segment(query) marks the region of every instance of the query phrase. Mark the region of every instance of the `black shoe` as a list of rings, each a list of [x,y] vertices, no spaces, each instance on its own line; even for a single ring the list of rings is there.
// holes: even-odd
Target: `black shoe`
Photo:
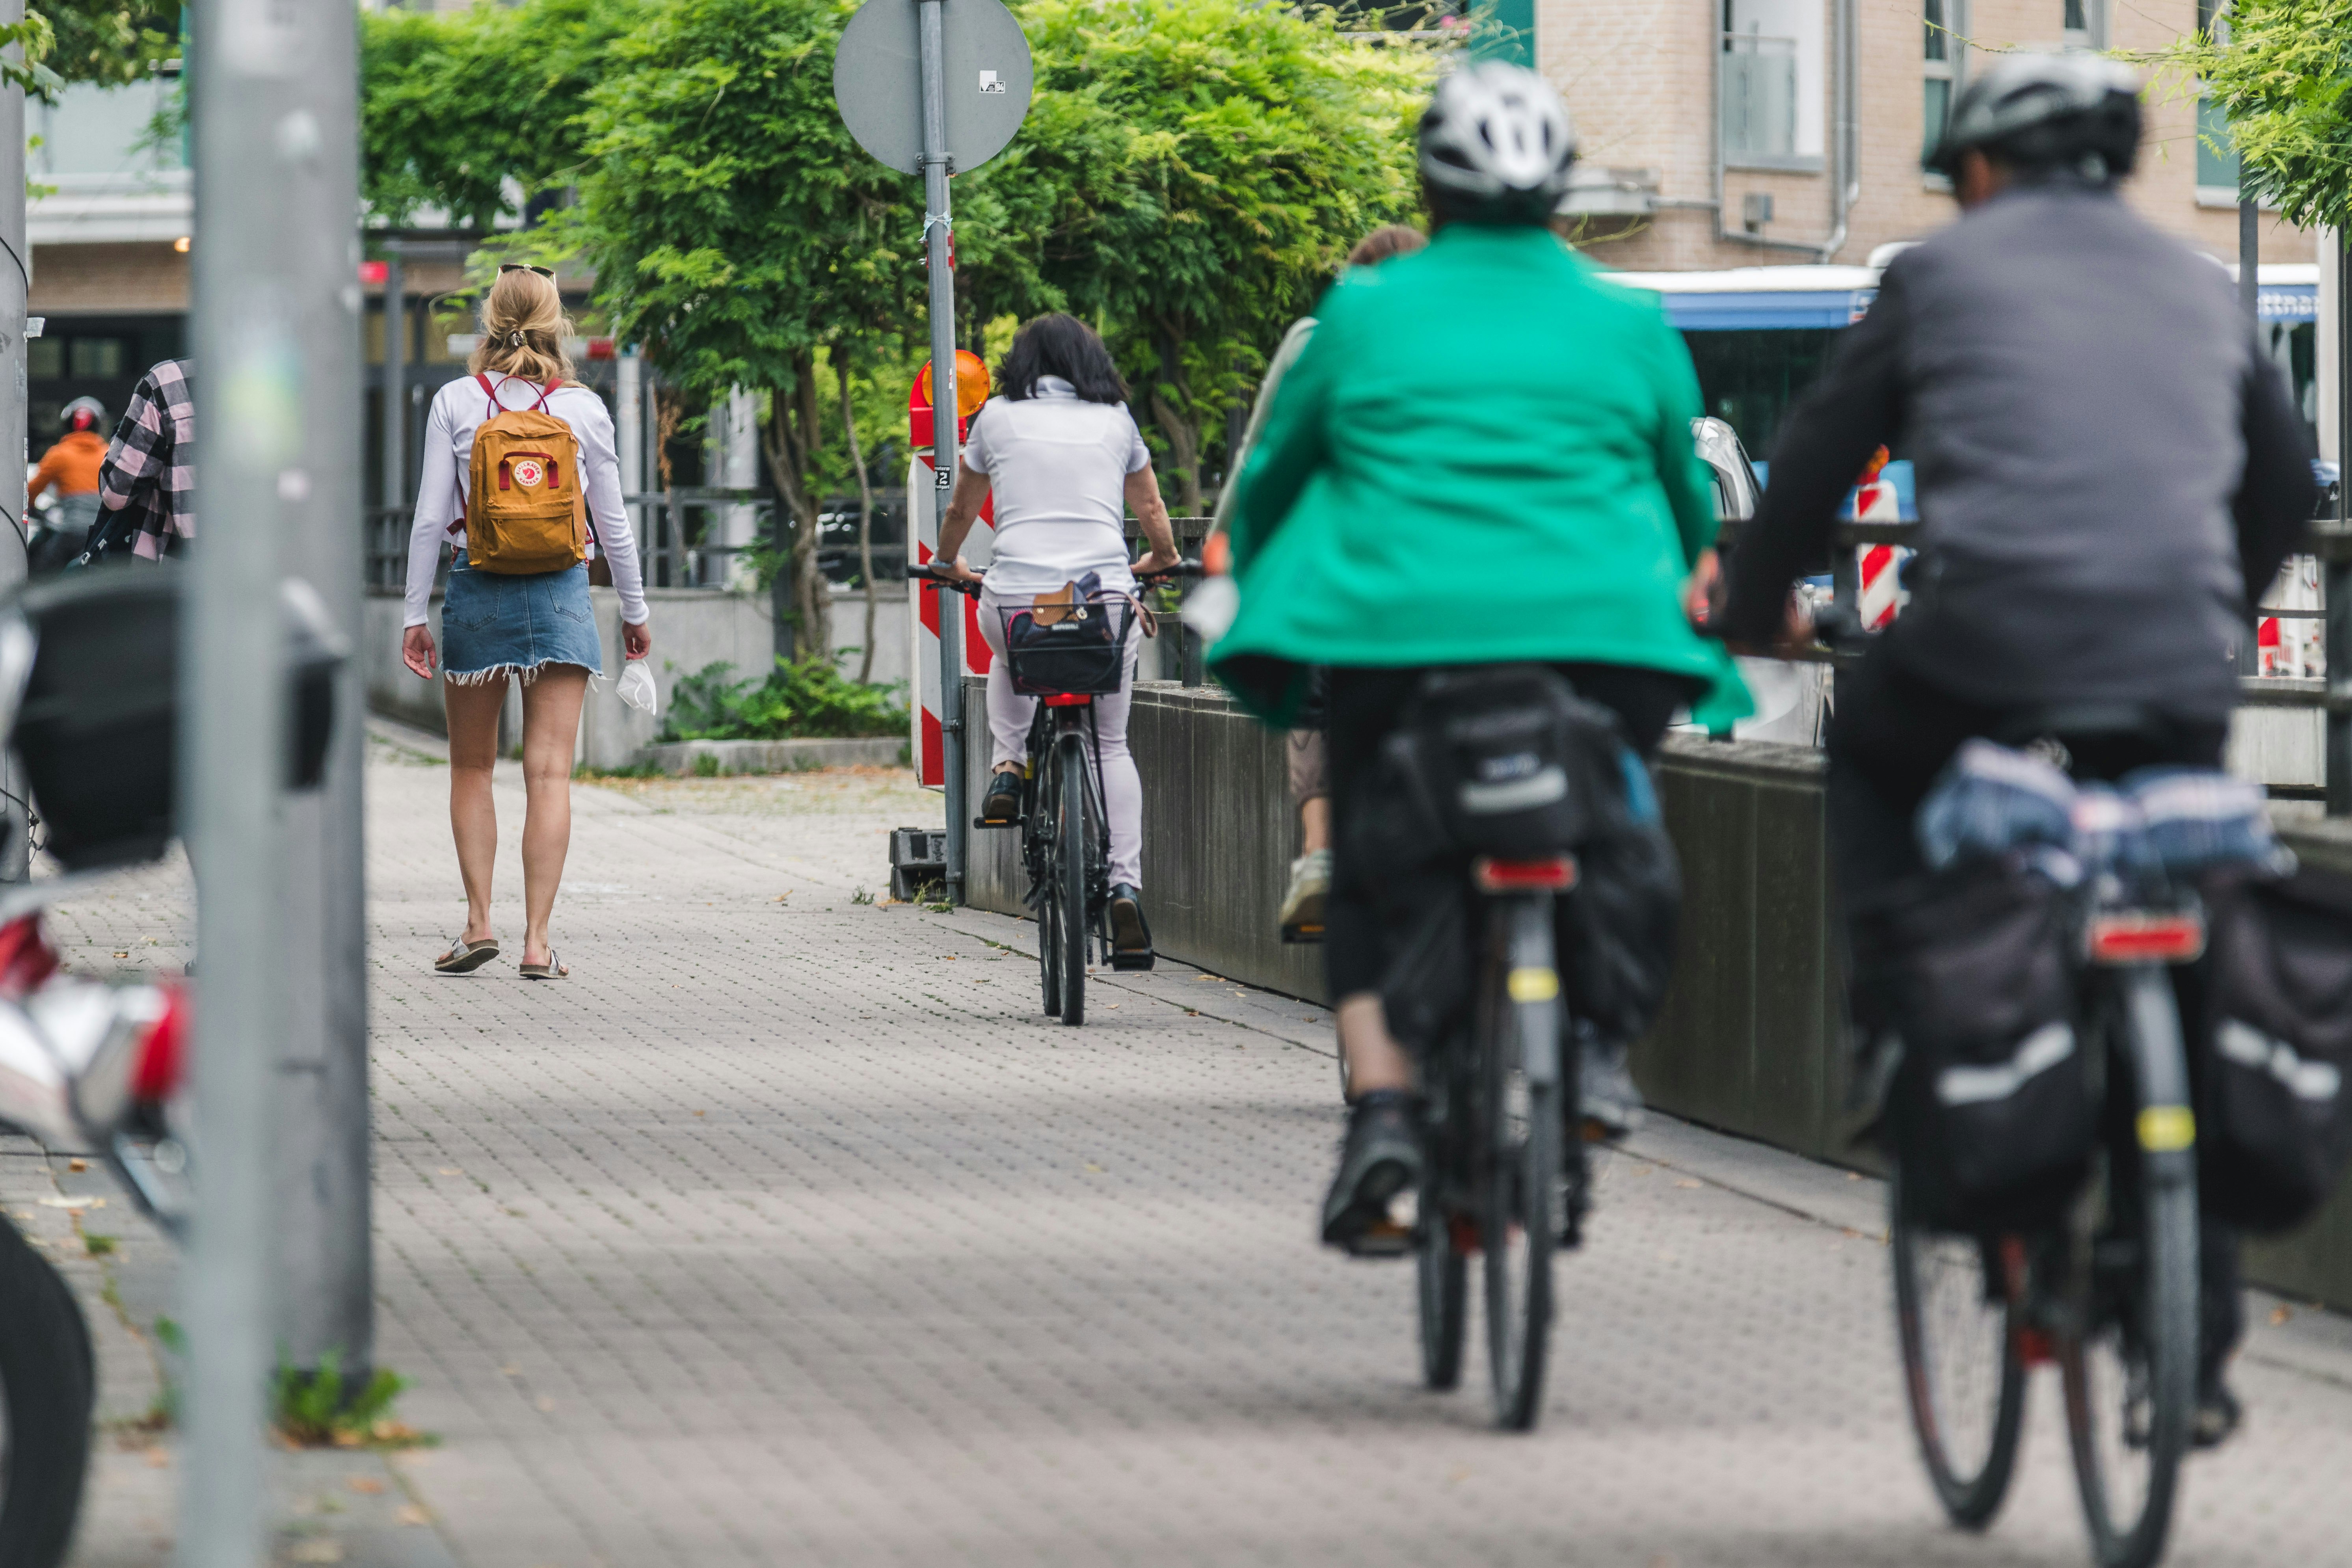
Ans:
[[[1119,883],[1110,887],[1107,908],[1111,962],[1114,971],[1148,971],[1154,967],[1155,956],[1147,922],[1140,907],[1139,890],[1130,884]]]
[[[2190,1433],[2191,1446],[2199,1450],[2218,1447],[2235,1433],[2243,1419],[2243,1407],[2217,1374],[2201,1380]]]
[[[1322,1241],[1360,1257],[1401,1256],[1410,1247],[1411,1233],[1391,1218],[1389,1207],[1396,1195],[1419,1183],[1423,1165],[1412,1096],[1394,1089],[1367,1092],[1350,1106],[1339,1167],[1323,1207]]]
[[[980,816],[984,822],[1010,824],[1019,817],[1025,776],[1020,769],[1008,767],[996,771],[983,798]]]

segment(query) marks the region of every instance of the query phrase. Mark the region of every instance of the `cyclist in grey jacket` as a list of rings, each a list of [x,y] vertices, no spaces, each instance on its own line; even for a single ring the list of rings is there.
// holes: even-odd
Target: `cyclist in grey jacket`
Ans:
[[[2258,348],[2222,270],[2136,216],[2114,187],[2134,163],[2141,128],[2136,82],[2117,65],[2092,56],[2010,56],[1969,86],[1937,156],[1966,213],[1958,223],[1896,258],[1823,383],[1792,414],[1772,454],[1769,489],[1726,568],[1730,592],[1716,624],[1734,645],[1811,642],[1810,621],[1788,595],[1791,578],[1827,553],[1834,510],[1875,447],[1891,443],[1914,459],[1921,521],[1910,605],[1860,668],[1843,678],[1829,738],[1829,818],[1838,884],[1849,908],[1922,867],[1911,823],[1931,783],[1965,739],[1998,733],[2009,716],[2056,703],[2129,703],[2159,717],[2159,730],[2130,761],[2219,767],[2236,691],[2231,652],[2316,500],[2308,443],[2278,373]],[[2238,1419],[2220,1370],[2240,1331],[2233,1242],[2209,1220],[2200,1441],[2219,1442]]]

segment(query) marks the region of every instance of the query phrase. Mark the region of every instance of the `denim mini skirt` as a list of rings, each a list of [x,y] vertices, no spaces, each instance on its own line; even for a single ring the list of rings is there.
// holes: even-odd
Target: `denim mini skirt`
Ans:
[[[591,604],[587,566],[583,563],[559,572],[507,575],[471,568],[460,555],[447,579],[442,617],[444,679],[457,685],[478,684],[511,673],[529,682],[544,665],[570,664],[601,674],[604,658]]]

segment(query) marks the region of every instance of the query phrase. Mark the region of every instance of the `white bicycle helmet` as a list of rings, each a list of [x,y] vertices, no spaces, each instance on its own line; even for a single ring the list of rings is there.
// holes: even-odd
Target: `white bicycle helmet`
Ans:
[[[1503,62],[1488,61],[1450,73],[1440,81],[1419,126],[1419,168],[1444,216],[1499,217],[1540,222],[1565,194],[1578,143],[1566,106],[1551,85],[1533,70]]]

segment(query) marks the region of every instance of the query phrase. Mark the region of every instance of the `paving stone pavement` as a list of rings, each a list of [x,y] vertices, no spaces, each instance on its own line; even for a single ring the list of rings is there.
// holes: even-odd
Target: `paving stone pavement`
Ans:
[[[1475,1375],[1452,1395],[1418,1387],[1409,1269],[1339,1260],[1312,1246],[1313,1215],[1340,1121],[1322,1011],[1181,968],[1097,980],[1087,1026],[1044,1020],[1025,924],[860,900],[885,889],[887,830],[937,817],[937,805],[890,773],[581,786],[556,942],[572,978],[524,984],[507,959],[465,980],[427,972],[462,917],[440,769],[415,752],[379,744],[369,770],[380,1360],[415,1380],[402,1414],[442,1444],[388,1462],[394,1494],[434,1522],[352,1540],[348,1560],[514,1568],[936,1563],[1536,1563],[1665,1568],[2003,1568],[2085,1561],[2053,1384],[2041,1384],[2016,1496],[1988,1536],[1947,1530],[1918,1469],[1899,1399],[1877,1184],[1664,1121],[1610,1163],[1589,1246],[1562,1262],[1559,1359],[1538,1433],[1497,1435]],[[2173,1563],[2217,1565],[2352,1563],[2352,1323],[2261,1298],[2237,1380],[2253,1412],[2242,1440],[2190,1468]],[[159,871],[134,891],[66,908],[58,925],[100,968],[147,935],[176,963],[185,892]],[[105,1521],[155,1509],[157,1469],[134,1451],[98,1473],[83,1564],[159,1562],[160,1540]],[[500,860],[499,931],[520,941],[519,863]],[[520,778],[499,779],[507,844],[520,829]]]

